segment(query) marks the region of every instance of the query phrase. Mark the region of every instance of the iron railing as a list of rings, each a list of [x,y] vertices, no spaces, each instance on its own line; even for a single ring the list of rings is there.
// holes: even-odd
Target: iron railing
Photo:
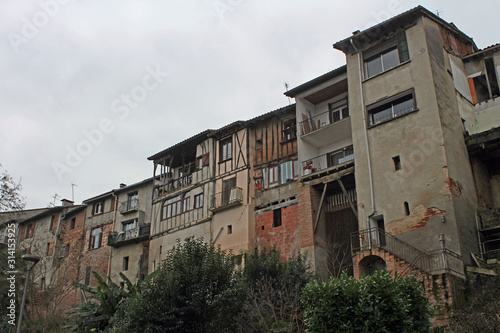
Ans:
[[[243,191],[240,187],[235,187],[230,189],[217,193],[212,196],[212,203],[211,207],[214,209],[218,209],[223,207],[235,205],[242,204],[243,198]]]
[[[128,241],[135,240],[147,236],[149,236],[150,232],[150,224],[147,224],[140,226],[120,232],[112,232],[108,235],[108,239],[107,244],[110,246],[118,246],[127,242]]]
[[[354,160],[354,154],[352,146],[346,147],[340,150],[335,151],[318,156],[307,160],[302,162],[302,166],[304,171],[304,175],[310,174],[324,170],[328,168],[334,167]],[[343,157],[338,158],[338,156],[335,158],[332,157],[334,156],[343,152]]]
[[[371,228],[357,232],[351,234],[351,250],[353,257],[357,252],[380,248],[390,253],[396,257],[407,262],[407,267],[401,275],[407,275],[411,271],[416,269],[432,275],[451,272],[459,276],[464,277],[463,261],[460,255],[446,248],[424,252],[390,234],[379,228]]]
[[[343,118],[339,117],[339,119],[337,119],[330,114],[331,110],[327,111],[319,114],[304,120],[300,122],[301,135],[304,135],[339,121],[350,117],[343,115]]]

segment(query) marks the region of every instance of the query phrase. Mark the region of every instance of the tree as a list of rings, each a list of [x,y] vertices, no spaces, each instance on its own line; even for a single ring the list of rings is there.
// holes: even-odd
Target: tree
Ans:
[[[110,324],[111,319],[124,299],[135,296],[141,289],[144,285],[145,281],[138,281],[134,286],[130,281],[122,272],[120,276],[124,281],[127,287],[126,290],[111,281],[108,276],[107,283],[97,272],[92,272],[94,275],[98,284],[95,289],[83,284],[77,283],[74,285],[91,295],[86,303],[74,305],[74,309],[71,313],[74,315],[73,320],[72,331],[77,332],[89,332],[93,330],[101,331],[107,328]]]
[[[422,284],[415,278],[392,278],[391,273],[386,271],[380,271],[373,275],[357,280],[344,274],[338,279],[331,279],[325,282],[315,281],[308,283],[304,289],[302,299],[304,306],[306,324],[309,332],[341,332],[345,333],[364,332],[430,332],[430,316],[428,299],[424,296]]]
[[[240,310],[242,299],[242,290],[235,276],[233,256],[210,243],[204,243],[202,239],[194,239],[190,238],[183,243],[178,241],[177,245],[167,252],[165,260],[141,292],[134,297],[128,298],[122,305],[112,320],[113,332],[234,332],[234,318]]]
[[[0,163],[0,173],[1,171],[0,180],[0,212],[18,210],[24,209],[25,205],[25,198],[20,195],[22,188],[20,180],[16,183],[6,170],[1,170],[2,166]]]
[[[309,268],[301,256],[293,257],[286,261],[280,260],[280,254],[276,248],[256,250],[246,255],[245,265],[241,273],[242,284],[245,288],[247,295],[240,314],[237,318],[238,327],[241,332],[304,332],[303,310],[300,302],[301,290],[312,277],[309,272]]]

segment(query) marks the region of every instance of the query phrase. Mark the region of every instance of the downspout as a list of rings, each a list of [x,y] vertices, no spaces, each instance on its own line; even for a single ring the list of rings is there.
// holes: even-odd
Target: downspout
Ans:
[[[370,152],[368,138],[367,130],[366,123],[367,125],[366,118],[365,106],[364,99],[364,94],[362,80],[362,69],[361,52],[357,48],[354,43],[353,39],[351,37],[350,42],[351,44],[357,54],[358,62],[359,87],[360,91],[360,98],[361,106],[363,117],[363,125],[366,151],[368,170],[369,182],[371,202],[371,214],[367,218],[367,227],[370,228],[370,218],[376,214],[374,193],[372,172]]]
[[[113,197],[113,199],[115,203],[114,211],[113,215],[112,232],[115,230],[116,215],[117,213],[118,201],[117,197],[114,192],[114,189],[111,193]],[[108,263],[108,268],[107,277],[110,278],[111,269],[112,251],[112,247],[110,247],[110,251]]]

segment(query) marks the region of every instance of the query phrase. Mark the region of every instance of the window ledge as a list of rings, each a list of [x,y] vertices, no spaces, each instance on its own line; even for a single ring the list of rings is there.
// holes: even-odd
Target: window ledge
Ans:
[[[390,122],[394,120],[399,119],[408,115],[416,112],[420,110],[417,108],[413,109],[413,110],[398,116],[392,118],[378,123],[377,124],[369,125],[366,127],[369,129],[379,126],[386,123]]]
[[[398,65],[387,70],[375,75],[368,78],[364,78],[362,81],[363,84],[365,82],[371,80],[375,78],[383,75],[394,70],[407,64],[411,62],[411,58],[410,60],[405,61],[399,64]]]

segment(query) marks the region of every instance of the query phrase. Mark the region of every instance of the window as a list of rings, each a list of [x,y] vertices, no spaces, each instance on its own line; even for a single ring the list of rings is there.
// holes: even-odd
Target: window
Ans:
[[[190,210],[190,192],[186,192],[184,196],[183,203],[182,212],[186,212]]]
[[[401,170],[402,167],[401,162],[399,154],[398,156],[393,157],[394,171],[396,171]]]
[[[100,226],[99,228],[95,228],[91,230],[89,246],[89,249],[96,249],[100,247],[101,246],[102,236],[102,229]]]
[[[123,222],[122,223],[122,230],[120,231],[126,231],[134,229],[136,226],[136,220],[131,220]]]
[[[84,284],[88,286],[90,285],[91,273],[91,267],[89,266],[87,266],[85,272],[85,277]]]
[[[52,246],[52,242],[48,242],[50,243],[46,243],[46,256],[51,256],[53,251],[52,252],[53,247]]]
[[[282,225],[282,220],[281,209],[275,209],[277,210],[273,210],[273,227],[278,227]]]
[[[280,174],[281,178],[280,180],[280,184],[284,184],[290,181],[292,181],[298,179],[298,160],[294,160],[296,161],[290,161],[280,164]]]
[[[36,223],[30,223],[26,225],[25,234],[24,238],[32,238],[34,234],[35,224]]]
[[[236,177],[234,177],[223,181],[223,189],[222,202],[225,206],[227,203],[228,205],[231,200],[237,199],[233,196],[235,196],[235,194],[232,190],[236,187]]]
[[[329,106],[329,111],[330,123],[333,123],[349,117],[350,117],[350,113],[349,110],[348,105],[343,105],[339,107],[335,107],[335,103],[330,103]]]
[[[267,169],[268,173],[268,186],[271,187],[272,187],[278,184],[279,179],[278,170],[278,166],[274,166]]]
[[[194,198],[194,209],[203,207],[204,194],[202,192],[201,194],[195,195]]]
[[[197,156],[196,164],[196,168],[197,170],[201,170],[204,167],[209,165],[209,153],[206,153],[202,155],[198,157]]]
[[[232,225],[228,225],[227,228],[227,232],[228,236],[230,234],[232,234]]]
[[[70,244],[68,243],[69,244],[64,244],[60,246],[59,251],[59,258],[63,258],[67,256],[69,253],[70,248]]]
[[[187,201],[185,197],[183,200],[181,196],[177,196],[173,198],[166,200],[163,204],[161,216],[162,220],[173,217],[182,213],[188,210],[190,200],[189,197],[189,192],[184,195],[188,196]]]
[[[138,203],[138,193],[136,192],[132,193],[127,194],[127,207],[126,205],[127,211],[137,209]]]
[[[103,211],[103,202],[98,202],[94,204],[93,207],[92,215],[97,215],[102,213]]]
[[[405,216],[409,216],[410,214],[410,210],[408,202],[404,202],[404,208]]]
[[[282,140],[285,141],[291,140],[295,138],[296,138],[296,120],[294,117],[293,119],[287,120],[282,122]]]
[[[365,78],[366,79],[386,71],[408,60],[409,60],[409,55],[405,32],[403,31],[398,33],[396,37],[372,48],[363,53]]]
[[[123,257],[122,271],[127,271],[129,266],[129,256],[125,256],[127,257]]]
[[[408,113],[416,109],[413,91],[408,91],[410,92],[405,92],[392,97],[390,99],[379,102],[367,107],[368,117],[368,125],[372,126],[392,119]]]
[[[56,222],[56,215],[52,215],[50,221],[49,230],[53,230],[54,227]]]
[[[327,155],[328,157],[328,167],[331,167],[339,165],[345,163],[354,159],[353,147],[351,146],[347,146],[349,147],[344,147],[343,149],[333,152]]]
[[[225,161],[228,160],[232,158],[232,138],[230,137],[220,141],[220,153],[221,161]]]
[[[75,228],[76,220],[76,218],[72,218],[70,222],[70,228],[71,230]]]

